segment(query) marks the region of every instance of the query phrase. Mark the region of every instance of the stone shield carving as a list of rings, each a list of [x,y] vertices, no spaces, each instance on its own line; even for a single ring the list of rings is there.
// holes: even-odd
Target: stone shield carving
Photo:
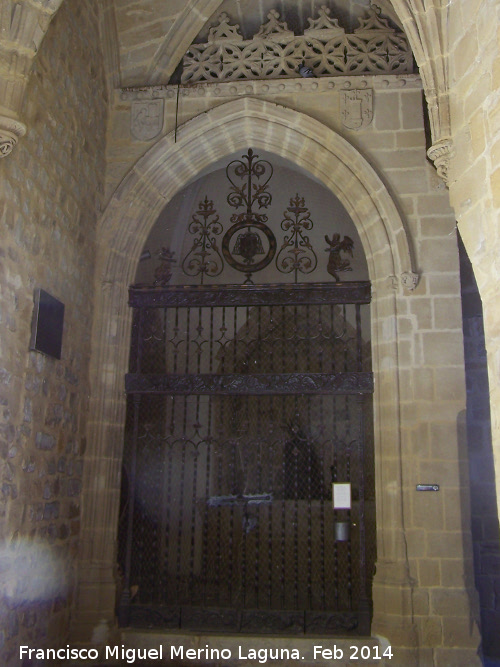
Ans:
[[[342,122],[345,127],[352,130],[358,130],[367,127],[371,122],[373,118],[373,89],[359,89],[357,90],[347,90],[341,91],[340,98],[340,107]]]
[[[134,138],[141,141],[150,141],[159,135],[163,128],[163,117],[164,99],[155,99],[151,100],[133,101],[131,107],[131,133]]]

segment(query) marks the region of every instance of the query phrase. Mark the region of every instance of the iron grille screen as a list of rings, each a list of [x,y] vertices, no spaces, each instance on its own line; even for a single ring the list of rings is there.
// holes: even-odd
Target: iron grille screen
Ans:
[[[369,628],[369,597],[375,554],[375,527],[371,401],[370,344],[361,334],[368,321],[366,301],[338,303],[319,286],[308,304],[292,297],[279,303],[275,292],[268,291],[266,303],[243,303],[249,290],[241,289],[240,303],[210,305],[210,289],[170,290],[170,297],[183,303],[147,303],[153,294],[133,295],[135,310],[130,365],[120,535],[120,555],[126,594],[122,619],[137,624],[248,632],[367,632]],[[332,481],[351,484],[352,509],[333,509]],[[129,591],[137,591],[131,605],[128,596]]]

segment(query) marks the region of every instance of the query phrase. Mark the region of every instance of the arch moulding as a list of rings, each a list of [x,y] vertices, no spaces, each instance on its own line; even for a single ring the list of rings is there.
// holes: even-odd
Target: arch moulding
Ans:
[[[125,414],[124,376],[127,371],[131,323],[127,291],[134,279],[137,263],[145,241],[160,212],[173,196],[219,159],[249,148],[268,151],[288,160],[320,181],[339,198],[357,227],[367,259],[373,293],[372,314],[372,338],[375,391],[374,395],[378,566],[374,587],[393,587],[396,595],[408,584],[404,534],[403,492],[400,471],[401,467],[397,333],[388,337],[388,319],[396,333],[397,305],[404,287],[393,276],[413,275],[410,248],[402,220],[382,181],[364,158],[343,138],[316,120],[288,108],[250,98],[243,98],[222,105],[196,117],[178,129],[176,143],[172,134],[162,137],[132,168],[115,192],[103,216],[99,229],[91,367],[91,397],[83,497],[84,501],[80,562],[79,600],[74,629],[75,638],[88,639],[100,618],[113,619],[115,590],[114,574],[116,531],[119,504],[120,472]],[[377,598],[374,594],[374,625],[377,625]],[[390,568],[390,584],[383,579]]]

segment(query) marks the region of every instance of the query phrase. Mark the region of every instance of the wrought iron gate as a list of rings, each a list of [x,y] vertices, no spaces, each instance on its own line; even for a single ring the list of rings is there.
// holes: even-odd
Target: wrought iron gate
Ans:
[[[371,577],[375,558],[375,531],[371,394],[373,390],[369,341],[364,335],[370,298],[370,283],[355,283],[176,287],[130,290],[130,304],[134,309],[130,372],[125,379],[128,401],[119,550],[124,582],[120,613],[122,624],[188,628],[209,631],[290,633],[369,634]],[[336,488],[352,492],[350,501],[333,506],[332,483],[351,485]]]

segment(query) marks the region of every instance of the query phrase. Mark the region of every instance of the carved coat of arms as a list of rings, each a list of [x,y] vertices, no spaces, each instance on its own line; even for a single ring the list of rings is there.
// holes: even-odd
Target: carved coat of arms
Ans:
[[[141,141],[148,141],[153,139],[160,134],[163,128],[163,113],[164,103],[163,99],[155,99],[153,100],[133,101],[131,107],[131,133],[133,137]]]
[[[349,129],[356,130],[361,129],[369,125],[373,118],[373,93],[372,89],[351,90],[341,91],[340,102],[340,108],[343,125]]]

